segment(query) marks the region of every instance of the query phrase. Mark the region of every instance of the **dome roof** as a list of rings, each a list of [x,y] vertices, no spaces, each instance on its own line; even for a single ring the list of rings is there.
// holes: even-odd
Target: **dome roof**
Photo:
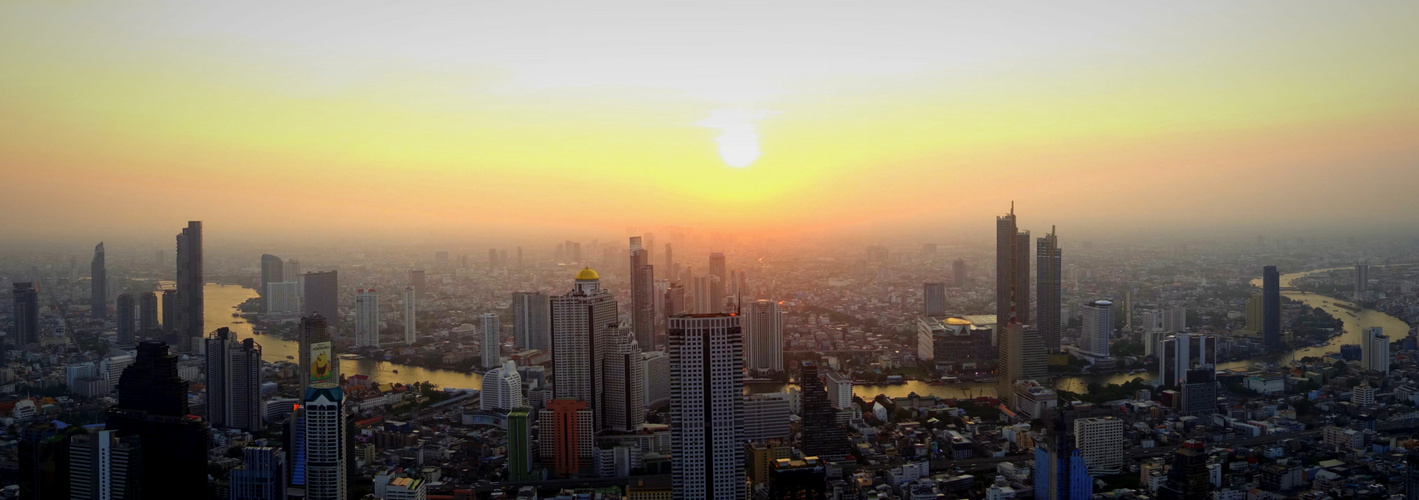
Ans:
[[[584,280],[599,280],[599,274],[595,271],[588,267],[578,272],[575,279],[579,281]]]

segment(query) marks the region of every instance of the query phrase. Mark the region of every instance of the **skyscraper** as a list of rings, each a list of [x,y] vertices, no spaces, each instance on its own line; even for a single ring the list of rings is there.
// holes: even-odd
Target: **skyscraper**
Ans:
[[[1282,347],[1280,303],[1280,274],[1275,266],[1265,266],[1263,273],[1263,328],[1262,335],[1264,344],[1269,348]]]
[[[158,341],[144,341],[138,344],[135,362],[123,370],[118,383],[118,404],[107,411],[105,429],[118,431],[120,437],[139,435],[143,454],[143,466],[140,489],[144,498],[186,498],[207,496],[206,470],[209,426],[198,418],[190,416],[187,397],[188,384],[178,376],[178,357],[170,353],[168,344]]]
[[[1357,303],[1366,299],[1366,290],[1368,289],[1369,273],[1369,264],[1357,263],[1355,267],[1355,278],[1353,298]]]
[[[144,497],[140,481],[144,463],[140,437],[132,435],[121,437],[119,432],[112,430],[100,430],[70,437],[69,455],[69,483],[71,494],[69,498],[86,500],[133,499]]]
[[[1124,443],[1123,437],[1124,421],[1113,417],[1095,417],[1074,419],[1074,435],[1079,449],[1091,476],[1111,475],[1117,473],[1123,466],[1122,448]]]
[[[509,360],[499,367],[488,371],[484,375],[480,396],[480,410],[497,410],[506,411],[524,405],[522,390],[522,381],[514,361]]]
[[[413,287],[416,293],[416,299],[422,300],[426,293],[425,271],[420,269],[409,270],[408,274],[409,286]]]
[[[306,498],[313,500],[346,500],[348,452],[346,434],[347,421],[345,417],[342,391],[339,387],[327,385],[307,388],[303,408],[305,424],[305,452]]]
[[[745,362],[751,371],[760,372],[783,372],[782,340],[784,320],[784,314],[776,301],[760,299],[747,304],[742,310],[745,342]]]
[[[1013,322],[1028,323],[1028,247],[1020,248],[1020,236],[1025,234],[1025,240],[1028,244],[1028,233],[1019,233],[1012,203],[1011,212],[1004,216],[997,217],[996,294],[996,308],[997,324],[1003,326]],[[1023,261],[1025,266],[1019,265]]]
[[[723,303],[720,283],[718,277],[710,275],[696,276],[692,280],[694,285],[693,294],[694,305],[693,314],[714,314],[722,312]]]
[[[144,336],[151,336],[161,329],[160,319],[158,311],[158,295],[154,292],[146,292],[139,295],[139,308],[138,319],[139,327],[138,331]]]
[[[551,462],[554,471],[558,477],[566,477],[576,474],[581,470],[583,461],[591,458],[593,444],[592,439],[594,425],[591,411],[584,400],[567,398],[559,398],[548,402],[545,408],[539,412],[539,444],[540,454],[544,463]]]
[[[551,324],[553,344],[553,369],[556,379],[553,389],[555,397],[583,400],[594,417],[593,429],[602,429],[604,411],[601,407],[604,394],[603,370],[610,337],[616,333],[618,326],[617,302],[611,292],[601,288],[599,275],[589,268],[583,268],[576,276],[573,290],[566,294],[551,298]]]
[[[501,354],[500,350],[502,337],[501,337],[499,317],[494,313],[484,313],[480,316],[481,326],[481,364],[484,369],[491,369],[501,365]]]
[[[1363,370],[1380,372],[1387,376],[1390,368],[1390,338],[1383,333],[1382,327],[1370,327],[1363,330],[1362,359]]]
[[[284,500],[286,496],[286,476],[287,466],[286,455],[281,449],[267,446],[249,446],[242,449],[243,465],[229,472],[230,500]]]
[[[1186,322],[1187,311],[1185,307],[1179,306],[1175,306],[1163,310],[1162,315],[1162,327],[1164,332],[1172,333],[1183,332],[1187,331]]]
[[[739,317],[724,314],[686,315],[669,318],[668,341],[671,370],[671,401],[670,405],[673,499],[744,499],[743,423],[742,336]]]
[[[665,248],[664,259],[664,269],[667,273],[673,269],[673,258],[672,247],[671,243],[666,243],[664,247]],[[670,275],[666,276],[673,279],[676,276]]]
[[[135,302],[132,294],[124,293],[117,296],[115,314],[117,321],[117,342],[119,346],[128,346],[134,344],[135,334],[135,330],[137,326],[135,314],[136,310]]]
[[[997,338],[997,396],[1003,404],[1015,409],[1016,405],[1014,397],[1016,382],[1022,380],[1042,381],[1048,376],[1043,342],[1039,330],[1016,323],[999,330],[1003,333]]]
[[[305,273],[301,310],[301,317],[307,317],[318,313],[328,322],[330,327],[339,329],[338,288],[338,271],[325,271]]]
[[[642,247],[642,237],[630,237],[630,259],[632,327],[637,343],[647,349],[653,349],[655,345],[654,292],[653,268],[650,263],[648,250]]]
[[[1087,500],[1091,498],[1093,489],[1092,480],[1080,451],[1076,448],[1065,419],[1059,412],[1052,412],[1045,420],[1046,424],[1035,449],[1034,474],[1035,499],[1048,500]]]
[[[269,254],[263,254],[261,257],[261,287],[259,291],[264,297],[267,293],[268,287],[270,283],[281,282],[286,281],[284,274],[284,270],[285,264],[281,258],[277,256]]]
[[[242,429],[251,432],[258,432],[263,428],[261,391],[262,379],[261,347],[250,338],[239,341],[236,334],[223,326],[206,339],[206,364],[205,368],[206,384],[205,414],[213,427]]]
[[[946,304],[945,283],[941,282],[928,282],[923,284],[923,292],[924,314],[928,316],[944,316],[946,313]]]
[[[547,294],[539,292],[515,292],[512,299],[514,335],[515,347],[520,350],[525,349],[537,349],[545,351],[550,351],[552,347],[550,324],[550,302]]]
[[[104,245],[101,241],[95,248],[93,258],[91,262],[91,317],[96,318],[107,318],[107,292],[108,286],[106,270]]]
[[[607,430],[626,432],[636,432],[644,422],[645,412],[644,404],[645,392],[641,351],[635,335],[630,328],[622,328],[610,339],[605,360],[604,370],[605,392],[604,422]]]
[[[379,335],[379,297],[376,289],[358,289],[355,301],[356,320],[355,327],[355,337],[356,345],[360,347],[378,347],[380,342]]]
[[[404,328],[404,337],[406,345],[413,345],[417,339],[417,325],[416,321],[417,305],[416,289],[411,286],[405,288],[402,299],[402,304]]]
[[[512,409],[508,415],[507,452],[508,479],[512,481],[524,481],[532,479],[532,440],[530,426],[530,415],[531,409],[527,407],[520,407]]]
[[[204,298],[203,253],[202,225],[201,221],[190,221],[188,225],[177,237],[176,310],[174,316],[177,326],[175,333],[183,344],[176,347],[181,350],[195,350],[205,333]]]
[[[339,380],[338,371],[338,359],[335,355],[325,318],[318,313],[301,318],[299,328],[299,361],[301,368],[301,394],[305,393],[306,389],[316,384],[331,384]]]
[[[178,328],[176,317],[177,313],[177,293],[175,289],[164,289],[161,294],[161,316],[162,328],[165,333],[175,333]]]
[[[963,259],[957,258],[952,264],[952,285],[955,287],[964,287],[968,281],[968,267]]]
[[[845,432],[837,423],[837,409],[832,405],[816,364],[810,361],[803,361],[801,365],[801,374],[800,385],[802,393],[802,434],[805,438],[799,444],[805,456],[816,456],[829,460],[841,460],[849,456],[849,444]]]
[[[1062,300],[1062,251],[1059,247],[1055,229],[1052,225],[1050,234],[1037,239],[1036,256],[1037,264],[1036,295],[1038,303],[1035,313],[1038,317],[1036,323],[1047,353],[1058,353],[1061,349],[1060,341],[1063,325],[1061,316]]]
[[[1195,440],[1187,440],[1174,451],[1171,459],[1172,465],[1165,481],[1159,489],[1159,498],[1163,500],[1184,500],[1198,498],[1210,498],[1212,489],[1208,468],[1208,457],[1203,443]]]
[[[1212,369],[1217,362],[1217,338],[1213,336],[1183,332],[1165,337],[1160,341],[1159,358],[1159,380],[1164,387],[1179,387],[1185,383],[1188,371],[1198,369]]]
[[[1113,328],[1113,303],[1108,300],[1096,300],[1082,305],[1082,323],[1080,343],[1083,350],[1105,357],[1110,356],[1110,341]]]
[[[710,253],[709,262],[709,275],[713,276],[718,280],[710,282],[710,290],[709,303],[712,309],[709,313],[717,314],[723,312],[723,308],[725,303],[725,291],[728,285],[728,275],[726,269],[724,253],[719,252]]]
[[[39,308],[37,291],[32,282],[15,282],[13,286],[13,296],[16,331],[16,337],[17,347],[39,342],[39,328],[38,324]]]

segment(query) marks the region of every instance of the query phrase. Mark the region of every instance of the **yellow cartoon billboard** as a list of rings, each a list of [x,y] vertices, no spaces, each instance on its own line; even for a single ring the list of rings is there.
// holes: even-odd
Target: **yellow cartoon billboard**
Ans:
[[[309,375],[309,386],[315,386],[335,384],[335,360],[332,354],[332,342],[325,342],[318,342],[310,344],[310,357],[311,363]]]

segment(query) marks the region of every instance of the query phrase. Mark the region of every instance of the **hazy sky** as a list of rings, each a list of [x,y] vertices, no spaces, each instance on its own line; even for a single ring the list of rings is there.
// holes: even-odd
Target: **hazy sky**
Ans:
[[[1065,237],[1110,231],[1214,228],[1238,232],[1416,230],[1419,220],[1419,2],[1045,2],[1034,4],[927,2],[564,3],[407,2],[15,2],[0,2],[0,232],[8,239],[100,240],[135,234],[169,239],[190,218],[227,234],[386,237],[621,235],[627,227],[679,226],[756,235],[970,233],[985,237],[1013,198],[1023,226],[1042,232],[1055,223]]]

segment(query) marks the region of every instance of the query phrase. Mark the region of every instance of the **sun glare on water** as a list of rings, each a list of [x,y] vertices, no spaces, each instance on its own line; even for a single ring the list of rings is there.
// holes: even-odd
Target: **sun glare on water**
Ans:
[[[712,111],[710,117],[697,124],[720,130],[721,134],[716,139],[720,156],[726,165],[736,168],[744,168],[754,163],[761,154],[755,123],[772,113],[766,110],[750,110],[737,108]]]

